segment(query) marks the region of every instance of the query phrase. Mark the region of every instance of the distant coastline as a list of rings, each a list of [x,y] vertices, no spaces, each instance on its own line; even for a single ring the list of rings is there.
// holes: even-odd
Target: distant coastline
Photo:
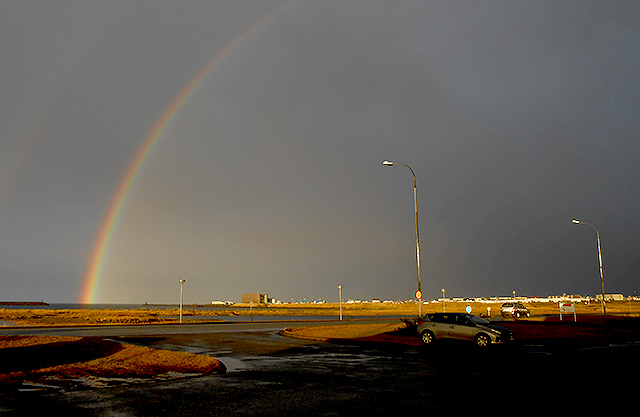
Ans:
[[[43,301],[0,301],[0,307],[1,305],[8,306],[48,306],[49,304]]]

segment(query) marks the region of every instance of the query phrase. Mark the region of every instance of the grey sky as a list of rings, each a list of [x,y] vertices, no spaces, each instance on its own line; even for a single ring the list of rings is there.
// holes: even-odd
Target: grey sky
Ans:
[[[170,104],[208,62],[245,34],[194,90],[164,130],[135,183],[114,234],[101,279],[97,302],[176,302],[181,278],[185,278],[185,302],[238,301],[243,292],[266,292],[279,299],[337,300],[337,285],[343,285],[345,298],[408,299],[416,289],[412,174],[404,167],[383,167],[383,159],[410,165],[417,175],[424,298],[436,298],[443,287],[451,297],[506,295],[597,294],[600,289],[595,231],[570,222],[573,217],[594,224],[601,233],[606,292],[633,294],[639,281],[640,135],[640,5],[635,1],[228,1],[42,1],[2,2],[0,12],[0,300],[76,301],[100,226],[117,187],[141,144]]]

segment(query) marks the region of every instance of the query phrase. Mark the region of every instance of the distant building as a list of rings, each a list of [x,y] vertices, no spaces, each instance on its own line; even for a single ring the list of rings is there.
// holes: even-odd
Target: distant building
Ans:
[[[227,301],[215,300],[210,303],[213,305],[222,305],[229,306],[235,304],[231,301]]]
[[[622,294],[605,294],[604,297],[605,297],[605,301],[623,301],[624,299],[624,295]],[[597,300],[600,301],[602,300],[602,294],[599,294],[595,296]]]
[[[268,294],[252,293],[248,294],[242,294],[242,303],[249,303],[253,302],[255,304],[268,304],[269,302]]]

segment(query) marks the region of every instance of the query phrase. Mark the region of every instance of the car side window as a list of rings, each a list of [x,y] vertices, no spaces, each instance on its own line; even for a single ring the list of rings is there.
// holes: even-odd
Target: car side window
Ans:
[[[472,325],[470,321],[465,317],[461,316],[456,316],[456,324],[466,326],[470,326]]]
[[[446,316],[442,314],[435,314],[430,317],[430,319],[431,321],[439,323],[445,323],[446,321]]]
[[[456,315],[446,314],[444,315],[443,316],[443,321],[441,322],[452,324],[456,324],[456,320],[457,316]]]

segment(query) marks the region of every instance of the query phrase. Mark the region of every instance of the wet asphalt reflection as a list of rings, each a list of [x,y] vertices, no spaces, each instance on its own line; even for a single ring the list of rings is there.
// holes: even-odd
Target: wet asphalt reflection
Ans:
[[[555,406],[560,399],[607,395],[616,398],[621,383],[629,372],[640,368],[635,357],[640,351],[639,344],[589,348],[571,348],[552,346],[501,345],[482,350],[471,344],[440,344],[434,347],[350,342],[320,343],[285,338],[272,331],[238,335],[216,335],[216,341],[200,335],[199,351],[220,359],[229,369],[224,375],[179,382],[173,389],[185,389],[197,397],[211,384],[211,406],[201,410],[206,415],[345,415],[364,412],[375,415],[423,410],[473,410],[486,401],[515,407],[542,406]],[[190,350],[199,344],[193,340],[188,341],[189,346],[182,346],[174,340],[156,341],[165,348]]]
[[[358,350],[354,351],[348,346],[335,345],[289,338],[281,336],[278,331],[268,331],[266,332],[250,332],[242,334],[234,333],[210,335],[197,335],[186,338],[169,336],[161,338],[150,338],[146,337],[136,338],[118,338],[123,342],[164,349],[207,355],[218,359],[225,365],[228,374],[242,371],[257,370],[268,370],[306,367],[310,369],[329,369],[336,366],[360,366],[383,358],[374,354],[370,351],[363,353]]]
[[[221,359],[228,369],[228,373],[165,381],[159,380],[101,388],[24,396],[15,410],[8,409],[0,415],[33,415],[44,412],[61,411],[68,416],[82,415],[95,416],[113,415],[124,416],[319,416],[386,415],[433,411],[498,411],[513,408],[551,409],[562,403],[578,401],[584,404],[601,397],[624,405],[621,383],[640,370],[637,359],[640,349],[638,344],[589,349],[523,345],[495,346],[483,350],[468,344],[442,344],[431,347],[350,342],[336,343],[321,343],[284,338],[274,331],[257,332],[150,336],[121,338],[128,343],[206,354]]]

